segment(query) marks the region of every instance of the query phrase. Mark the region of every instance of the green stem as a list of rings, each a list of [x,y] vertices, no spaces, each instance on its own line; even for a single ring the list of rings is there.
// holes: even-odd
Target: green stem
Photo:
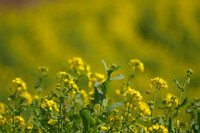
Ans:
[[[62,115],[62,110],[63,106],[62,108],[63,103],[62,105],[62,100],[61,98],[60,105],[60,114],[61,120],[60,118],[61,124],[61,133],[63,133],[63,122],[62,117],[63,113]]]
[[[185,89],[185,87],[187,83],[188,82],[185,82],[183,88],[183,89],[180,94],[178,103],[178,107],[180,105],[183,93]],[[176,123],[175,127],[176,127],[175,133],[179,132],[178,131],[178,122],[179,112],[179,108],[177,108],[177,114],[176,119]]]
[[[127,123],[128,133],[129,131],[129,118],[130,106],[132,102],[133,99],[131,98],[128,108],[127,120],[128,124]]]
[[[175,133],[179,132],[178,131],[178,122],[179,112],[179,108],[177,108],[177,114],[176,119],[176,123],[175,127],[176,127]],[[183,91],[180,93],[178,105],[179,106],[182,98],[183,92]]]
[[[14,109],[15,111],[14,101],[12,101],[12,106],[13,110],[12,121],[13,132],[15,132],[15,120],[14,119],[15,115],[14,112],[15,114]]]
[[[59,114],[60,112],[60,121],[61,127],[60,132],[63,133],[63,116],[62,118],[63,112],[63,100],[64,102],[63,97],[63,89],[62,88],[64,88],[64,82],[61,88],[60,93],[60,107],[59,112],[60,110]],[[58,123],[58,128],[59,130],[60,126]]]
[[[156,101],[156,98],[158,90],[157,88],[154,94],[153,103],[153,105],[151,111],[151,127],[154,123],[152,122],[154,122],[153,117],[154,119],[154,111],[155,107],[156,103],[155,105]]]
[[[166,120],[168,123],[168,117],[170,112],[173,105],[173,103],[172,103],[168,110],[168,112],[166,116]]]

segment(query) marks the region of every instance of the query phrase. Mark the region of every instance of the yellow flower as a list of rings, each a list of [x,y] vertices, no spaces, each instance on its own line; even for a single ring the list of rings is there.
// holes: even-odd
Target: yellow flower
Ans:
[[[169,93],[167,93],[166,96],[166,101],[167,107],[169,107],[173,104],[177,106],[178,104],[178,98],[175,96]]]
[[[39,70],[43,72],[48,72],[50,70],[48,68],[43,66],[39,66],[38,69]]]
[[[162,88],[166,88],[167,90],[168,87],[167,82],[161,78],[158,77],[151,79],[152,84],[158,89],[158,90]]]
[[[123,96],[125,97],[129,97],[133,99],[133,101],[138,101],[142,100],[142,96],[139,91],[136,91],[136,90],[129,87],[128,88],[128,89]]]
[[[26,91],[25,91],[23,92],[22,92],[21,96],[25,97],[27,100],[28,104],[32,104],[32,96],[30,95],[31,94]]]
[[[68,74],[69,73],[64,72],[61,71],[57,73],[58,78],[64,81],[65,85],[69,85],[68,86],[71,90],[72,94],[73,93],[79,92],[79,88],[72,77]],[[57,84],[58,87],[60,87],[60,84]]]
[[[145,115],[150,115],[151,113],[150,109],[149,108],[149,107],[146,102],[144,102],[140,101],[139,103],[138,101],[139,108],[143,113]]]
[[[16,86],[18,91],[25,90],[27,89],[26,84],[23,80],[20,79],[22,78],[14,78],[16,79],[12,80],[12,83]]]
[[[89,78],[88,87],[91,88],[93,87],[94,83],[99,82],[101,83],[105,81],[106,79],[104,75],[99,73],[96,73],[96,71],[93,75],[91,72],[91,75],[87,78]]]
[[[57,104],[52,100],[48,100],[46,99],[42,102],[44,103],[40,106],[44,109],[46,108],[49,109],[51,112],[53,109],[54,108],[58,113],[59,111],[58,107],[57,109]]]
[[[103,126],[102,125],[101,130],[104,130],[105,131],[110,129],[110,127]]]
[[[144,66],[142,62],[140,60],[136,59],[131,59],[129,63],[129,65],[132,69],[132,71],[135,71],[137,69],[142,72],[144,72]]]
[[[75,73],[79,75],[85,75],[86,74],[87,76],[89,71],[90,73],[90,66],[84,63],[82,59],[79,57],[75,57],[72,59],[68,60],[69,66],[70,64],[70,68],[72,71],[73,69]]]
[[[118,89],[116,90],[116,94],[120,95],[118,94],[120,94],[120,90]]]
[[[5,104],[0,102],[0,114],[4,114],[8,112],[7,107]]]
[[[159,125],[157,122],[155,125],[151,125],[153,126],[149,128],[149,130],[150,132],[157,131],[161,133],[168,133],[168,129],[163,126],[164,125]]]
[[[2,125],[6,123],[6,118],[0,114],[0,125]]]
[[[34,126],[33,125],[32,123],[30,127],[29,125],[27,128],[28,130],[32,130]]]
[[[56,119],[50,119],[48,122],[48,124],[54,125],[59,121]]]
[[[38,95],[34,95],[34,99],[39,99],[39,96]]]
[[[20,126],[25,125],[24,118],[20,116],[15,116],[14,118],[14,122],[20,124]],[[13,121],[11,118],[11,123]]]

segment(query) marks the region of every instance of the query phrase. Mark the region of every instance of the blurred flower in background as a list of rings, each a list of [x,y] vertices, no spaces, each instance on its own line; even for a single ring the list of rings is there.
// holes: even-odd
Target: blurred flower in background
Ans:
[[[54,78],[58,70],[67,71],[68,60],[74,57],[82,57],[92,68],[105,75],[103,64],[99,61],[103,59],[109,64],[115,62],[125,67],[122,73],[128,73],[128,63],[130,59],[140,59],[144,64],[139,65],[142,72],[145,65],[145,72],[135,78],[133,82],[134,88],[138,88],[144,95],[148,87],[150,79],[159,75],[167,81],[170,91],[176,95],[175,84],[170,80],[175,78],[180,79],[187,68],[193,68],[196,74],[193,79],[190,89],[190,93],[187,95],[197,96],[199,91],[199,86],[198,82],[200,79],[199,60],[200,40],[199,36],[200,32],[200,1],[175,0],[168,0],[160,1],[156,0],[152,1],[145,0],[141,1],[136,1],[128,0],[124,1],[118,0],[112,0],[108,1],[104,0],[99,1],[85,0],[70,0],[66,1],[62,0],[52,1],[38,0],[34,1],[28,0],[0,0],[0,80],[1,100],[6,99],[11,80],[15,77],[20,77],[26,80],[30,93],[34,93],[34,86],[37,81],[38,75],[37,67],[43,65],[51,69],[48,73],[48,77],[43,83],[44,93],[50,91],[56,84]],[[111,85],[119,90],[120,81]],[[80,83],[85,85],[85,88],[89,89],[85,83]]]

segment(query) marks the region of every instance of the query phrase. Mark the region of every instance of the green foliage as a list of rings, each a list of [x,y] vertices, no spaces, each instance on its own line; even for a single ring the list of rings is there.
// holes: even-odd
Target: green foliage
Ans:
[[[137,59],[130,61],[134,64],[129,67],[134,68],[130,73],[131,77],[121,85],[121,90],[115,89],[120,98],[118,102],[113,103],[112,99],[109,96],[109,92],[113,89],[112,85],[112,81],[122,79],[125,77],[121,74],[119,74],[112,79],[112,73],[118,71],[119,66],[113,64],[109,69],[103,60],[107,73],[107,79],[101,74],[92,72],[88,64],[84,63],[81,58],[75,57],[69,61],[70,68],[70,72],[60,71],[57,74],[57,82],[55,90],[50,92],[47,96],[43,97],[40,95],[42,90],[41,85],[42,81],[46,78],[48,69],[45,67],[39,67],[42,74],[39,78],[40,83],[36,82],[36,86],[37,95],[33,97],[28,92],[26,83],[20,78],[16,78],[12,80],[13,86],[10,90],[12,95],[8,99],[8,104],[0,103],[0,128],[2,132],[40,132],[38,133],[44,132],[49,133],[53,132],[58,133],[77,133],[82,132],[87,133],[91,133],[95,132],[100,133],[123,132],[128,133],[132,132],[153,133],[159,132],[164,133],[170,132],[171,133],[181,133],[179,132],[198,133],[200,130],[200,106],[199,99],[194,99],[194,102],[189,105],[185,111],[191,115],[190,125],[187,124],[179,118],[179,112],[188,102],[187,96],[182,102],[181,100],[183,93],[186,89],[186,85],[189,84],[188,80],[190,80],[193,73],[193,71],[189,70],[184,84],[180,93],[179,98],[171,94],[167,94],[167,97],[162,101],[163,107],[159,109],[163,112],[162,115],[154,114],[157,110],[158,103],[156,101],[156,95],[168,88],[167,82],[163,79],[158,77],[151,79],[150,89],[154,84],[155,90],[154,95],[150,101],[143,101],[143,97],[140,92],[132,88],[131,84],[127,84],[137,75],[132,76],[135,71],[136,65],[138,70],[143,70],[143,63]],[[92,90],[88,94],[78,83],[85,79],[86,77],[88,80],[88,87]]]

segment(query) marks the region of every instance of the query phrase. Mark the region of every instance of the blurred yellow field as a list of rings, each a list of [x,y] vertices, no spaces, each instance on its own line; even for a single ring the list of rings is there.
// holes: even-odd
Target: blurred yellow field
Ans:
[[[117,103],[121,97],[114,92],[120,89],[122,84],[127,81],[130,70],[128,63],[131,59],[139,59],[144,65],[144,73],[136,72],[137,77],[131,81],[132,87],[137,90],[143,95],[143,99],[147,101],[151,98],[153,94],[147,94],[152,77],[162,77],[168,84],[168,92],[178,96],[180,92],[173,80],[178,79],[183,84],[186,75],[186,71],[191,68],[194,72],[191,82],[187,87],[183,96],[188,96],[191,102],[194,98],[199,98],[200,89],[200,64],[199,60],[200,54],[200,1],[190,0],[192,1],[182,0],[162,0],[164,1],[155,0],[151,1],[145,0],[140,1],[128,0],[123,1],[119,0],[112,0],[108,1],[104,0],[98,1],[87,0],[81,1],[82,0],[67,1],[61,0],[48,2],[39,0],[36,2],[20,2],[6,3],[0,2],[0,93],[0,101],[7,103],[7,99],[10,95],[9,88],[13,86],[11,82],[14,78],[19,77],[24,80],[31,95],[36,95],[35,86],[39,78],[38,66],[45,66],[49,68],[48,75],[42,84],[43,91],[40,95],[45,96],[50,92],[56,88],[56,75],[58,71],[69,71],[69,64],[68,60],[74,57],[81,57],[86,63],[90,65],[92,71],[106,75],[102,61],[102,58],[108,64],[115,63],[121,66],[118,72],[126,76],[123,80],[115,81],[111,82],[111,93],[107,94]],[[88,86],[88,80],[85,79],[78,84],[88,93],[92,90]],[[167,95],[165,91],[159,91],[158,101]],[[182,119],[189,119],[189,115],[187,117]]]

